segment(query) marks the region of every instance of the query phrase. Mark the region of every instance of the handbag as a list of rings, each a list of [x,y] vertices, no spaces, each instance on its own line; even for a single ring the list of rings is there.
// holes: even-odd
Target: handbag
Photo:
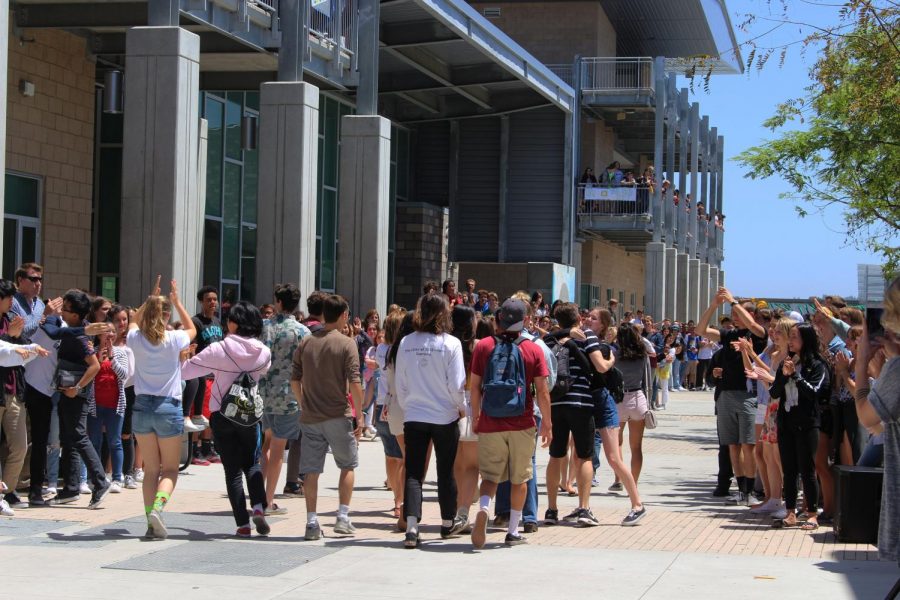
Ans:
[[[57,389],[71,388],[76,386],[83,377],[88,367],[81,363],[61,359],[58,360],[56,370],[53,377],[54,387]],[[87,397],[92,384],[92,381],[79,393],[80,396]]]
[[[657,426],[657,422],[656,417],[654,411],[648,410],[644,415],[644,423],[646,429],[655,429]]]

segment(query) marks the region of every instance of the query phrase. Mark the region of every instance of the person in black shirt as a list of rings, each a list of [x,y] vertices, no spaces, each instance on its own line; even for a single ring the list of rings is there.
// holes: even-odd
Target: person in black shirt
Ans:
[[[718,290],[714,300],[701,317],[697,325],[697,333],[714,341],[720,341],[723,347],[721,358],[721,378],[717,406],[717,425],[720,443],[728,446],[734,474],[738,482],[739,490],[733,501],[739,505],[748,506],[755,478],[754,446],[755,442],[755,417],[757,402],[753,382],[747,380],[741,353],[732,344],[741,338],[751,339],[755,352],[760,353],[765,349],[767,342],[767,333],[764,327],[756,323],[753,315],[755,308],[752,303],[741,304],[736,301],[730,291],[723,287]],[[730,330],[710,328],[709,324],[715,312],[725,303],[731,304],[735,329]]]
[[[197,332],[193,354],[198,354],[214,343],[224,339],[224,332],[220,319],[216,316],[219,306],[217,289],[212,286],[202,286],[197,293],[197,299],[201,304],[201,311],[191,318]],[[207,419],[203,414],[204,402],[207,395],[207,388],[211,385],[212,377],[206,376],[186,381],[183,396],[183,413],[185,417],[185,432],[199,432],[207,429],[209,424]],[[194,446],[192,464],[206,466],[213,462],[220,462],[217,453],[212,450],[211,431],[206,431],[201,434],[200,444]]]
[[[103,465],[87,434],[87,414],[92,409],[93,399],[92,381],[101,368],[93,346],[87,335],[82,335],[75,337],[66,337],[59,342],[57,354],[58,362],[58,372],[63,371],[80,375],[74,386],[59,389],[58,415],[62,453],[60,466],[65,480],[65,488],[52,500],[50,504],[63,504],[75,501],[80,495],[80,475],[76,452],[86,466],[93,490],[88,508],[98,508],[110,488]],[[62,316],[69,327],[83,327],[92,303],[86,293],[76,290],[71,290],[63,297]]]

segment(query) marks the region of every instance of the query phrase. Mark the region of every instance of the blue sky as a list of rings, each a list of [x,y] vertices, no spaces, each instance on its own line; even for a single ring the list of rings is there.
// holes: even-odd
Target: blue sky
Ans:
[[[706,113],[725,139],[724,213],[726,217],[725,258],[726,283],[736,295],[763,297],[806,297],[828,293],[852,296],[857,294],[856,267],[858,263],[880,264],[878,257],[867,251],[845,244],[841,230],[842,220],[839,211],[799,218],[791,201],[778,198],[789,187],[777,179],[753,180],[744,178],[745,169],[732,160],[742,151],[776,135],[761,125],[779,102],[802,95],[809,82],[808,70],[816,54],[810,53],[804,59],[795,45],[789,52],[784,66],[779,69],[776,54],[760,73],[754,68],[742,75],[717,75],[712,78],[709,95],[699,88],[692,98],[700,102],[701,115]],[[836,8],[819,6],[807,0],[790,0],[795,17],[818,25],[836,21]],[[746,12],[767,15],[766,0],[728,0],[727,5],[740,42],[750,35],[737,29]],[[785,26],[759,43],[769,45],[799,39],[798,26]],[[773,27],[773,23],[757,22],[750,33],[757,35]],[[748,51],[742,49],[744,61]]]

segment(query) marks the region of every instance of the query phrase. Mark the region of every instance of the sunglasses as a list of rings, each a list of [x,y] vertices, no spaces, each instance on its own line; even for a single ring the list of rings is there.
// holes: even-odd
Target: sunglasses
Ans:
[[[34,283],[42,282],[43,279],[42,276],[29,276],[25,278]]]

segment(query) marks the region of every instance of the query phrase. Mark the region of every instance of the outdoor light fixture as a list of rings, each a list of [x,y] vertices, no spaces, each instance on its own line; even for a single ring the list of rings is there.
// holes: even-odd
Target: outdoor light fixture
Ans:
[[[119,70],[110,70],[105,73],[104,78],[103,105],[103,112],[110,114],[120,114],[122,111],[122,79],[123,73]]]
[[[243,150],[256,150],[257,146],[257,117],[250,115],[243,115],[241,123],[241,146]]]

